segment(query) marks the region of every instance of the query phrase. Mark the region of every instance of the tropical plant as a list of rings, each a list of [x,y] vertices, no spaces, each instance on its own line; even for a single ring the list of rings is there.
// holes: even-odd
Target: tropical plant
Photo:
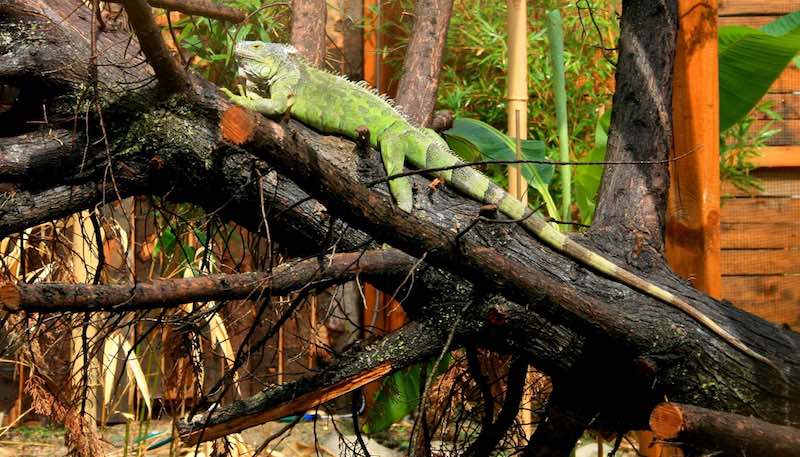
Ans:
[[[444,133],[450,147],[465,160],[473,162],[488,161],[513,161],[518,159],[517,146],[514,140],[490,125],[476,119],[458,118],[454,122],[453,127]],[[530,163],[523,163],[518,165],[522,174],[531,187],[535,189],[543,201],[549,215],[554,218],[558,218],[558,209],[548,189],[548,184],[552,181],[553,171],[553,165]],[[546,161],[544,142],[537,140],[521,140],[519,159],[534,161]],[[488,165],[485,170],[503,184],[505,180],[504,165]]]
[[[249,12],[248,20],[241,24],[235,24],[225,21],[193,16],[185,16],[173,25],[179,32],[176,36],[178,45],[187,56],[185,58],[208,79],[219,85],[230,86],[235,76],[235,69],[233,59],[233,49],[236,43],[241,40],[284,41],[288,38],[288,30],[289,16],[285,7],[286,3],[280,1],[264,3],[259,0],[228,0],[223,3]]]
[[[767,143],[770,138],[780,131],[774,127],[774,122],[781,117],[771,109],[768,104],[759,102],[777,78],[800,50],[800,11],[783,16],[759,29],[739,26],[726,26],[719,29],[720,146],[720,172],[721,178],[743,189],[759,188],[759,182],[750,173],[755,167],[752,160]],[[760,113],[772,121],[757,130],[753,129],[755,118]]]
[[[800,50],[800,11],[782,17],[758,29],[740,26],[727,26],[719,28],[720,128],[723,133],[750,112]]]

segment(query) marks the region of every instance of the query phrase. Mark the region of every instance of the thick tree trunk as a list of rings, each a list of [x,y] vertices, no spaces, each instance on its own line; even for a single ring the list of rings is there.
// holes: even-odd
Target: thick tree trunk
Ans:
[[[418,205],[411,216],[395,209],[383,183],[368,186],[383,177],[377,152],[362,152],[349,141],[319,134],[294,121],[279,124],[230,105],[210,84],[195,78],[191,96],[169,96],[150,87],[122,91],[121,77],[142,81],[141,67],[111,65],[98,68],[110,150],[96,142],[99,132],[76,136],[63,151],[40,133],[41,143],[29,149],[14,148],[17,139],[5,139],[0,147],[12,147],[14,160],[0,150],[0,182],[14,183],[16,191],[0,196],[0,236],[107,201],[136,193],[167,194],[172,201],[192,202],[258,231],[266,214],[272,236],[297,253],[317,254],[335,246],[337,252],[358,250],[375,240],[387,242],[420,259],[414,274],[413,288],[404,306],[421,338],[404,341],[400,332],[384,339],[381,352],[358,350],[312,380],[266,391],[242,404],[221,407],[208,419],[219,430],[231,431],[253,422],[235,422],[244,415],[261,417],[310,391],[341,385],[387,361],[395,370],[441,351],[452,326],[456,328],[454,345],[468,344],[520,355],[552,377],[555,386],[578,373],[613,373],[613,376],[587,377],[587,396],[596,399],[592,426],[617,431],[645,427],[650,411],[662,398],[760,418],[779,425],[800,425],[800,336],[699,293],[669,272],[653,249],[647,257],[621,251],[608,223],[590,239],[578,240],[684,298],[780,366],[781,373],[751,360],[678,311],[579,265],[546,247],[515,225],[478,221],[479,205],[445,188],[431,192],[426,179],[414,177]],[[71,132],[72,114],[88,57],[87,9],[71,14],[79,2],[71,0],[50,3],[34,0],[13,0],[0,5],[0,47],[0,82],[21,88],[19,108],[49,106],[51,129]],[[649,109],[621,101],[614,108],[620,137],[645,132],[659,150],[665,141]],[[626,3],[625,15],[636,11],[665,28],[673,17],[647,2]],[[119,35],[101,34],[105,61],[121,63],[127,40]],[[631,71],[625,59],[642,59],[641,49],[622,47],[618,85],[647,76]],[[36,135],[22,136],[31,126],[22,122],[4,126],[8,136],[35,141]],[[646,46],[649,61],[669,61],[660,40]],[[238,118],[236,135],[220,126],[226,115]],[[641,212],[645,221],[663,205],[656,200]],[[200,422],[183,424],[184,435],[196,436]],[[393,291],[400,279],[393,276],[378,283]],[[634,167],[630,179],[653,172],[649,167]],[[659,191],[657,175],[638,180]],[[115,174],[116,190],[106,178],[109,167]],[[611,180],[606,188],[625,187]],[[628,241],[623,223],[616,227]]]
[[[326,51],[326,27],[327,5],[325,0],[293,0],[292,5],[292,20],[291,43],[308,62],[315,67],[323,67]]]

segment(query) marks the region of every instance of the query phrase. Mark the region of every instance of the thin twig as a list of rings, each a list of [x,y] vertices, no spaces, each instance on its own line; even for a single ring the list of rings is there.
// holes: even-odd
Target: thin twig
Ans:
[[[206,0],[147,0],[150,6],[157,8],[162,8],[171,11],[177,11],[185,14],[204,17],[238,23],[245,21],[249,17],[245,11],[225,5],[216,3]],[[124,0],[106,0],[107,3],[124,3]]]

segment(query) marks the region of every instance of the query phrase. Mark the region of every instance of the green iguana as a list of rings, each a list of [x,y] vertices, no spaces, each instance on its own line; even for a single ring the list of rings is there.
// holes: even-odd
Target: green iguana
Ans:
[[[355,83],[338,76],[310,67],[290,45],[249,41],[238,43],[235,49],[240,75],[246,77],[248,94],[236,95],[223,88],[232,101],[246,108],[271,116],[278,116],[288,112],[296,119],[322,132],[339,134],[355,139],[360,128],[368,127],[371,146],[380,149],[387,176],[403,173],[405,161],[423,170],[457,166],[463,162],[452,153],[446,142],[434,131],[412,125],[388,99],[374,92],[363,83]],[[546,221],[474,168],[459,167],[431,173],[464,194],[486,204],[496,205],[500,212],[515,220],[541,241],[578,262],[672,306],[690,316],[729,344],[755,359],[775,367],[772,361],[752,349],[688,303],[669,292],[620,267],[574,241]],[[409,213],[413,205],[412,186],[407,176],[389,180],[389,188],[398,206]]]

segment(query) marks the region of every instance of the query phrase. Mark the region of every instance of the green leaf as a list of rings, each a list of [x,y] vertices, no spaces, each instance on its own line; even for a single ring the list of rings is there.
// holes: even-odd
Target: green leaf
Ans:
[[[156,245],[153,250],[152,256],[155,257],[160,253],[158,252],[163,252],[168,255],[171,254],[176,244],[177,238],[174,234],[170,228],[166,228],[161,234]]]
[[[765,26],[762,30],[737,26],[727,26],[719,28],[719,77],[720,99],[720,130],[724,131],[748,113],[766,93],[769,88],[800,49],[800,17],[793,13]]]
[[[777,37],[783,36],[792,33],[797,33],[800,29],[800,11],[791,13],[781,17],[770,23],[766,24],[760,28],[760,30],[770,35]]]
[[[580,212],[581,223],[589,225],[593,217],[596,205],[596,197],[600,184],[604,167],[601,165],[580,165],[575,167],[575,200]],[[585,162],[601,162],[605,159],[610,121],[610,110],[597,120],[595,131],[595,142],[594,147],[586,157]]]
[[[567,114],[567,96],[565,78],[565,59],[563,33],[563,24],[561,16],[558,10],[553,10],[547,13],[547,22],[548,38],[552,68],[551,73],[555,106],[559,151],[559,162],[570,162],[569,143],[569,130]],[[572,184],[571,166],[567,165],[560,165],[559,170],[561,181],[561,220],[570,221],[572,194],[571,188]],[[562,229],[568,229],[569,225],[565,225]]]
[[[444,132],[449,143],[454,137],[458,141],[469,143],[486,160],[502,160],[511,161],[516,160],[516,149],[515,140],[489,125],[479,120],[467,118],[456,118],[452,128]],[[528,163],[520,165],[522,174],[528,182],[545,200],[550,216],[557,218],[558,212],[547,186],[553,178],[553,165],[547,164],[533,164]],[[522,159],[543,161],[547,160],[544,143],[538,140],[521,140],[520,145]]]
[[[460,158],[466,162],[476,162],[482,159],[480,151],[470,142],[460,137],[447,135],[445,138],[451,150],[457,154]]]
[[[385,379],[367,416],[363,429],[364,433],[376,433],[387,429],[394,423],[400,420],[417,408],[422,385],[425,381],[427,370],[423,370],[427,363],[412,366],[394,373]],[[450,363],[450,357],[448,354],[439,365],[435,374],[434,379],[446,371]]]

